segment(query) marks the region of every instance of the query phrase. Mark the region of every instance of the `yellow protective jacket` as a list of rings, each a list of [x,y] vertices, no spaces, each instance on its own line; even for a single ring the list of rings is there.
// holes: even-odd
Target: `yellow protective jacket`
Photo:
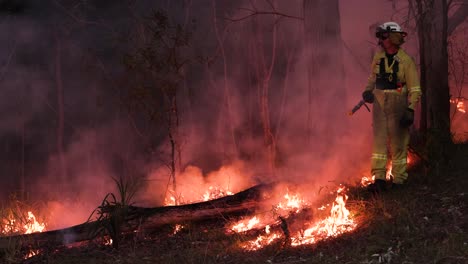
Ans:
[[[416,105],[419,100],[422,93],[419,80],[418,73],[415,62],[404,50],[400,48],[394,58],[399,64],[399,69],[397,73],[397,77],[399,82],[405,84],[401,90],[386,90],[386,92],[396,92],[401,93],[405,95],[409,95],[409,108],[414,109]],[[376,80],[376,76],[380,71],[380,67],[381,59],[384,58],[386,64],[388,65],[388,61],[384,51],[380,51],[375,54],[371,66],[371,73],[368,79],[368,83],[365,90],[371,91],[375,89]],[[390,67],[385,67],[387,73],[390,73],[393,69]]]

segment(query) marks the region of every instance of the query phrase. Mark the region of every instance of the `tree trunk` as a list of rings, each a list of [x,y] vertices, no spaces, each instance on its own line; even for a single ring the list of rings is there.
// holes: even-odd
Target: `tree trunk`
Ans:
[[[309,133],[308,138],[315,134],[324,135],[330,135],[330,131],[336,131],[336,129],[342,127],[342,122],[346,121],[345,114],[336,116],[343,116],[343,120],[334,120],[330,122],[323,119],[319,119],[316,117],[324,117],[336,112],[346,113],[345,105],[347,92],[344,83],[344,70],[342,58],[342,48],[339,0],[303,0],[305,46],[306,47],[308,83],[308,97],[309,103],[308,108],[307,129]],[[334,128],[335,123],[340,125]],[[315,117],[311,114],[315,112]],[[328,102],[325,104],[320,102]]]
[[[431,19],[424,20],[425,24],[431,29],[423,35],[422,42],[430,43],[431,47],[425,49],[422,55],[424,57],[426,70],[423,77],[425,79],[427,102],[426,108],[429,127],[439,131],[444,135],[450,135],[450,107],[449,98],[450,100],[448,81],[448,63],[447,40],[447,5],[446,0],[435,0],[433,4],[427,12],[430,14]]]
[[[63,185],[66,181],[67,177],[66,168],[66,163],[64,151],[64,95],[61,68],[62,70],[61,61],[61,39],[60,41],[57,31],[54,39],[56,39],[55,62],[55,77],[57,93],[57,136],[56,141],[57,149],[57,153],[59,161],[59,166],[60,180]]]
[[[448,59],[447,43],[448,35],[452,33],[459,24],[463,22],[468,15],[468,4],[462,3],[449,21],[448,14],[449,5],[447,0],[416,0],[418,32],[420,49],[421,84],[423,91],[421,121],[420,125],[422,132],[429,129],[444,137],[450,137],[450,92],[448,78]]]
[[[233,151],[236,156],[239,151],[238,143],[236,137],[234,125],[233,114],[231,99],[231,90],[230,86],[228,82],[228,63],[224,45],[224,32],[222,36],[219,30],[217,15],[216,0],[212,0],[213,18],[213,23],[217,42],[219,50],[220,51],[223,65],[223,87],[224,93],[221,110],[226,106],[226,116],[224,115],[224,111],[220,111],[220,120],[227,120],[231,136],[232,142],[233,147],[228,150],[227,153]]]
[[[256,83],[258,94],[258,98],[259,112],[262,126],[264,143],[269,169],[269,173],[273,174],[276,166],[277,148],[276,140],[273,133],[271,123],[269,98],[271,78],[276,61],[277,43],[277,27],[276,22],[273,26],[271,38],[271,51],[266,51],[265,48],[263,28],[262,29],[257,17],[253,19],[253,32],[254,36],[253,45],[253,58],[256,76]]]

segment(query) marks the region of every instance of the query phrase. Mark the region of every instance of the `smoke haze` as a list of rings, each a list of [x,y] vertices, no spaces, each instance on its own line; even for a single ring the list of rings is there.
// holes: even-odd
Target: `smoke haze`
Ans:
[[[397,6],[392,6],[392,1],[358,0],[340,1],[342,61],[330,62],[324,80],[308,80],[309,53],[317,54],[330,52],[327,46],[311,48],[305,45],[303,21],[293,18],[276,18],[270,15],[259,15],[234,22],[225,18],[241,18],[249,13],[244,8],[253,8],[250,1],[216,1],[215,12],[211,0],[193,1],[136,1],[132,6],[123,1],[94,1],[72,5],[67,1],[44,1],[43,6],[27,0],[24,11],[16,13],[2,13],[0,20],[0,61],[1,65],[0,138],[3,147],[1,198],[6,199],[10,190],[21,191],[20,177],[25,178],[27,199],[48,199],[51,219],[67,213],[67,217],[52,223],[56,228],[85,221],[93,209],[99,205],[107,193],[117,193],[115,179],[123,178],[141,182],[141,188],[134,199],[139,205],[154,206],[165,204],[170,187],[170,146],[165,127],[146,121],[142,114],[129,113],[122,99],[119,86],[130,86],[128,72],[122,62],[125,53],[135,46],[126,36],[138,36],[142,21],[152,8],[166,10],[170,23],[179,23],[193,30],[189,45],[184,51],[191,61],[177,90],[180,117],[177,138],[180,149],[177,197],[201,196],[209,186],[216,186],[236,192],[258,183],[279,180],[307,186],[312,194],[325,185],[356,181],[368,173],[371,144],[371,115],[363,108],[351,118],[346,114],[360,99],[367,80],[369,64],[377,45],[372,32],[374,24],[389,20],[404,22],[404,1],[397,1]],[[277,149],[276,168],[272,172],[268,160],[259,104],[261,79],[256,71],[268,70],[275,50],[275,55],[268,90],[270,122]],[[64,99],[64,155],[66,163],[66,176],[62,172],[57,145],[58,108],[57,103],[57,52],[60,52]],[[302,18],[302,1],[277,1],[277,11]],[[407,26],[409,34],[404,48],[417,59],[417,36],[411,29],[411,20]],[[269,10],[268,1],[253,1],[257,10]],[[316,92],[310,98],[309,81]],[[330,97],[330,92],[345,98]],[[332,85],[338,80],[344,87]],[[332,69],[344,68],[343,74]],[[219,48],[219,40],[223,43],[223,52]],[[57,51],[58,42],[62,50]]]

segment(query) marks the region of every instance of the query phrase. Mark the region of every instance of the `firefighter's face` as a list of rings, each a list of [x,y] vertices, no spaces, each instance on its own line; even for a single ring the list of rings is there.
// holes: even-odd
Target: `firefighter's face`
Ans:
[[[378,36],[379,41],[379,45],[381,45],[384,49],[388,49],[394,47],[395,45],[390,41],[389,34],[388,32],[383,32],[385,33],[380,33]]]

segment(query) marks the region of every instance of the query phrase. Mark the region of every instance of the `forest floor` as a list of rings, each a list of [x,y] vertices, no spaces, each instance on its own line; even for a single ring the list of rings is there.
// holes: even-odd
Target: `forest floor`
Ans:
[[[24,263],[59,263],[63,264],[80,263],[175,263],[333,263],[408,263],[421,264],[426,263],[443,264],[468,263],[468,144],[459,144],[454,146],[448,165],[432,176],[425,175],[422,165],[410,172],[410,181],[405,189],[389,191],[379,195],[372,195],[360,187],[351,187],[347,206],[358,220],[358,226],[354,231],[335,237],[331,237],[311,245],[295,247],[285,247],[283,243],[278,242],[256,251],[245,251],[238,246],[246,239],[241,235],[226,235],[223,227],[225,223],[185,223],[183,231],[173,234],[173,227],[164,228],[153,234],[147,234],[143,240],[130,237],[123,240],[118,250],[94,241],[77,247],[56,249],[22,261]]]

